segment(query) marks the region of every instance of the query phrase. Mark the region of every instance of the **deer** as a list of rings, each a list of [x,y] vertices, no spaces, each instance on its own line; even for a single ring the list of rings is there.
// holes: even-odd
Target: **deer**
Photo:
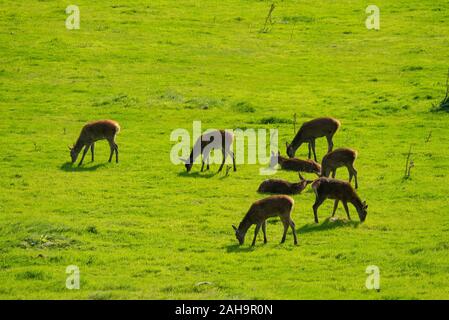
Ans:
[[[310,180],[306,180],[298,173],[300,178],[300,182],[296,183],[291,183],[285,180],[279,179],[268,179],[262,182],[259,187],[257,191],[261,193],[289,194],[300,194],[309,184],[314,182]]]
[[[278,163],[282,169],[290,171],[294,171],[298,172],[300,179],[303,180],[304,178],[302,177],[300,172],[313,173],[319,176],[321,172],[321,168],[320,164],[314,161],[309,159],[307,160],[303,160],[295,158],[291,158],[281,157],[279,150],[277,156],[272,150],[271,154],[270,163],[269,167],[273,169]]]
[[[321,172],[321,176],[328,177],[332,171],[332,178],[335,178],[337,168],[343,167],[347,167],[349,174],[349,182],[351,182],[353,177],[355,178],[355,188],[358,188],[357,172],[354,167],[354,163],[357,157],[357,151],[347,148],[339,148],[330,152],[323,157],[321,164],[322,171]]]
[[[232,225],[235,232],[235,235],[240,245],[244,245],[245,236],[249,228],[254,224],[256,225],[255,229],[254,238],[251,246],[255,245],[257,236],[261,227],[264,235],[264,244],[267,244],[266,227],[266,222],[267,218],[279,216],[284,226],[284,231],[281,243],[284,243],[286,238],[286,234],[289,227],[292,229],[295,246],[298,243],[295,228],[295,224],[291,218],[291,214],[294,204],[294,200],[290,197],[286,195],[274,195],[257,201],[252,204],[248,212],[240,223],[238,229],[236,226]]]
[[[316,196],[316,199],[313,207],[315,223],[318,223],[318,217],[317,212],[320,205],[327,199],[335,199],[332,217],[334,217],[339,201],[342,202],[347,215],[348,219],[351,220],[347,203],[350,202],[356,208],[360,221],[364,222],[366,218],[368,206],[365,201],[362,201],[350,183],[332,178],[320,177],[312,183],[312,188]]]
[[[308,159],[312,158],[311,157],[311,152],[313,150],[314,160],[317,161],[315,145],[315,139],[322,137],[326,137],[328,144],[328,154],[333,148],[333,137],[334,135],[341,125],[340,121],[336,119],[328,117],[324,117],[322,118],[317,118],[304,123],[298,131],[291,144],[286,143],[286,149],[287,154],[290,158],[294,157],[297,149],[304,143],[308,143]]]
[[[225,162],[227,155],[228,155],[232,158],[234,173],[236,170],[235,157],[232,148],[232,144],[234,140],[234,134],[231,132],[223,130],[214,130],[203,134],[196,141],[188,159],[179,158],[185,165],[187,172],[190,172],[194,162],[197,157],[201,154],[202,156],[202,162],[201,171],[203,173],[205,161],[207,164],[207,170],[209,170],[209,157],[211,149],[218,149],[222,151],[223,158],[220,166],[218,172],[221,172]]]
[[[115,141],[116,135],[121,131],[120,125],[116,121],[110,120],[101,120],[97,121],[91,122],[84,125],[76,142],[73,147],[69,147],[72,163],[75,163],[81,150],[84,148],[83,154],[78,166],[81,166],[85,157],[85,156],[89,149],[91,150],[92,158],[92,163],[94,160],[94,146],[96,141],[103,140],[107,140],[109,144],[110,148],[110,153],[109,162],[111,162],[114,152],[116,156],[116,163],[118,163],[118,146]]]

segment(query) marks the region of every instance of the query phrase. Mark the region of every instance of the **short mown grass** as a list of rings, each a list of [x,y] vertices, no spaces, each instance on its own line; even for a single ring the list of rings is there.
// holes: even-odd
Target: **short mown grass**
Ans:
[[[358,1],[277,1],[270,32],[259,33],[271,2],[251,0],[245,1],[141,1],[96,2],[76,1],[81,11],[81,29],[70,31],[65,28],[65,1],[16,1],[0,5],[0,298],[7,299],[437,299],[449,298],[449,227],[447,178],[449,170],[449,114],[430,111],[444,96],[449,54],[447,47],[449,4],[417,1],[376,1],[381,10],[381,30],[367,30],[364,24],[366,3]],[[179,127],[192,131],[192,121],[201,119],[203,128],[278,128],[280,148],[293,138],[293,116],[296,112],[298,124],[317,116],[334,116],[343,123],[334,140],[336,146],[358,149],[359,194],[370,205],[366,223],[358,224],[354,208],[350,208],[354,221],[346,222],[343,208],[339,208],[337,222],[327,221],[333,206],[329,200],[319,209],[320,225],[313,224],[312,205],[315,197],[310,189],[297,196],[293,217],[298,228],[299,246],[294,246],[290,232],[284,245],[279,244],[283,228],[277,220],[268,224],[268,244],[238,246],[231,225],[239,222],[252,202],[262,197],[256,191],[264,176],[259,175],[259,165],[239,165],[236,172],[216,174],[217,164],[207,173],[199,173],[197,164],[190,175],[170,162],[170,133]],[[96,160],[79,168],[70,164],[67,146],[73,144],[83,124],[92,119],[115,118],[123,128],[117,139],[120,150],[120,164],[107,163],[109,149],[106,142],[96,143]],[[365,289],[366,268],[372,264],[380,267],[381,291]],[[66,290],[66,266],[78,265],[81,277],[80,290]],[[410,179],[404,179],[405,160],[411,144],[414,164]],[[325,138],[317,141],[317,154],[321,159],[326,149]],[[296,173],[280,172],[275,176],[296,181]],[[296,153],[300,158],[307,155],[306,145]],[[347,172],[341,168],[336,176],[346,180]]]

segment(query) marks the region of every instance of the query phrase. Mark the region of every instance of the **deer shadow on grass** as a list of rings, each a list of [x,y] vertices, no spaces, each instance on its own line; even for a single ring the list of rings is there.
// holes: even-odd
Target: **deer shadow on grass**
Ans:
[[[60,170],[62,170],[68,172],[78,172],[95,171],[98,169],[107,165],[106,163],[102,163],[87,167],[83,166],[78,166],[77,164],[73,164],[70,162],[66,162],[60,166]]]
[[[219,173],[217,172],[210,172],[210,171],[206,173],[196,172],[191,172],[181,171],[183,172],[179,172],[178,175],[180,177],[201,178],[211,178],[217,175]]]
[[[346,228],[350,227],[352,228],[356,228],[360,225],[359,221],[348,220],[344,219],[338,219],[333,220],[329,217],[324,220],[324,222],[317,224],[313,223],[307,224],[297,229],[297,232],[301,234],[302,233],[306,233],[322,231],[331,230],[339,228]]]
[[[225,246],[227,252],[230,253],[246,252],[250,252],[255,250],[257,246],[251,246],[248,244],[240,245],[236,243],[236,244],[229,245]]]

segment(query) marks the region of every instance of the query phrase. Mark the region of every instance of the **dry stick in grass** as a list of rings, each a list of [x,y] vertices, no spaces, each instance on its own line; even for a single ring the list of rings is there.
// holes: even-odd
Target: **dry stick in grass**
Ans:
[[[412,148],[412,145],[410,145],[409,151],[407,155],[406,162],[404,177],[407,178],[410,176],[410,160]]]
[[[296,25],[296,20],[293,25],[292,30],[290,36],[290,42],[292,40],[294,29]]]
[[[440,106],[439,106],[441,109],[449,107],[449,70],[448,68],[448,73],[446,81],[446,94],[444,99],[440,102]]]
[[[428,135],[425,141],[426,143],[430,142],[430,141],[432,134],[432,130],[430,130]]]
[[[261,32],[265,33],[269,31],[268,27],[268,23],[271,25],[269,26],[273,25],[272,16],[272,12],[273,12],[275,8],[275,4],[273,2],[271,5],[265,21],[263,29],[262,28]]]
[[[294,119],[293,123],[294,129],[294,136],[296,133],[296,129],[297,115],[295,112],[293,117]]]

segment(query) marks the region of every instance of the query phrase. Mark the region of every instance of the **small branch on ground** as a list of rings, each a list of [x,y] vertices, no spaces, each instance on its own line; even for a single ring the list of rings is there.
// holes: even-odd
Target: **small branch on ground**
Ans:
[[[409,151],[407,155],[405,167],[404,178],[407,179],[410,177],[410,171],[414,164],[413,160],[411,160],[412,150],[412,145],[410,145]]]
[[[272,16],[272,12],[273,12],[275,8],[275,4],[273,2],[270,7],[269,11],[265,20],[264,27],[259,31],[262,33],[268,33],[271,29],[274,23],[273,24]]]

